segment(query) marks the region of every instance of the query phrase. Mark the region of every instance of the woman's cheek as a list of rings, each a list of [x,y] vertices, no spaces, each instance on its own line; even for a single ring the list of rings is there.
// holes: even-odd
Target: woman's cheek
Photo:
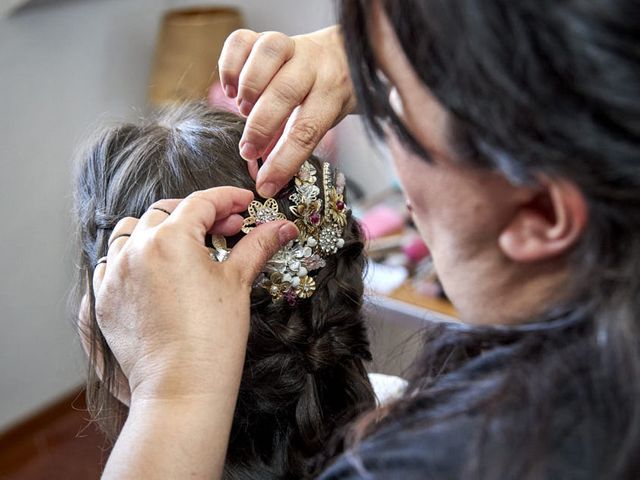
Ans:
[[[419,182],[415,180],[418,173],[418,169],[410,153],[405,150],[395,136],[392,135],[387,137],[387,141],[390,151],[395,171],[402,188],[409,201],[412,205],[416,205],[415,192],[418,190]]]
[[[390,150],[393,165],[397,176],[406,194],[408,183],[410,179],[410,175],[408,175],[411,170],[409,155],[407,151],[406,151],[393,133],[387,133],[386,138],[386,142]]]

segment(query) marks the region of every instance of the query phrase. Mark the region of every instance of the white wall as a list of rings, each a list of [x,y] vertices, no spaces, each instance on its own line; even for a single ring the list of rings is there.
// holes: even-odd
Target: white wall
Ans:
[[[133,116],[145,106],[146,89],[158,23],[163,8],[187,5],[185,0],[52,0],[38,3],[0,21],[0,222],[0,430],[83,381],[84,363],[68,313],[67,298],[72,282],[73,254],[69,212],[71,159],[75,145],[100,120]],[[333,0],[245,0],[226,3],[242,7],[248,27],[258,30],[278,30],[291,34],[314,30],[333,23]],[[350,138],[345,144],[351,150],[354,144]]]
[[[131,114],[130,106],[143,105],[150,52],[153,46],[156,17],[148,6],[160,2],[102,1],[54,1],[21,11],[12,16],[0,19],[0,157],[2,172],[0,179],[0,313],[0,429],[83,381],[84,367],[66,306],[72,279],[72,238],[70,232],[70,171],[72,152],[78,140],[100,116]]]

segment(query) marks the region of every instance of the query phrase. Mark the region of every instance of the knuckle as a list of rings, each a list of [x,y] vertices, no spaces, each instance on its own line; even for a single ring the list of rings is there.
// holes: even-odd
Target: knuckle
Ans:
[[[170,210],[172,206],[172,203],[165,199],[160,200],[156,201],[149,206],[148,210],[151,210],[155,208],[159,208],[167,210]]]
[[[239,280],[240,284],[249,288],[252,287],[258,273],[263,265],[261,260],[259,264],[257,259],[269,256],[270,253],[275,251],[275,246],[271,243],[275,243],[275,239],[267,236],[260,236],[256,233],[252,233],[255,235],[252,249],[255,254],[252,259],[247,259],[248,261],[241,264],[236,264],[236,268],[233,272]]]
[[[259,95],[261,91],[260,86],[251,77],[242,75],[239,82],[239,96],[244,99],[251,101],[255,100]]]
[[[291,167],[287,169],[287,165],[276,161],[272,161],[269,169],[269,173],[272,179],[280,179],[283,181],[290,178],[294,173],[294,171],[290,171]]]
[[[143,259],[161,259],[169,256],[169,251],[175,242],[172,226],[162,224],[150,231],[146,242],[140,253]]]
[[[246,124],[245,130],[244,134],[246,138],[254,143],[261,145],[268,143],[271,139],[275,133],[269,130],[268,126],[261,122],[260,119],[255,119],[254,121]]]
[[[272,86],[274,98],[278,102],[287,105],[287,106],[297,104],[301,98],[301,96],[298,90],[296,82],[291,79],[283,79]]]
[[[255,241],[256,241],[256,248],[258,251],[265,252],[269,251],[269,245],[265,238],[261,237],[257,237]]]
[[[223,82],[228,83],[235,83],[238,79],[240,67],[233,67],[227,64],[225,60],[221,57],[218,61],[218,66],[217,64],[219,74]]]
[[[114,228],[114,231],[118,231],[133,223],[137,222],[138,219],[134,217],[122,217],[116,224]]]
[[[218,187],[209,192],[199,191],[194,192],[187,197],[183,202],[188,209],[199,209],[198,205],[202,206],[211,212],[215,216],[218,209],[217,206],[216,199],[220,199],[220,195],[224,195],[227,187]]]
[[[114,241],[116,239],[123,234],[130,234],[136,226],[138,219],[133,217],[124,217],[117,222],[109,237],[108,241],[108,245],[111,245]]]
[[[243,49],[249,46],[257,34],[253,31],[248,29],[238,29],[231,33],[227,38],[224,43],[224,47],[234,49]]]
[[[209,195],[204,192],[199,190],[192,193],[185,199],[186,204],[206,203],[211,206],[215,206],[214,202]],[[216,188],[216,193],[220,192]]]
[[[352,84],[352,80],[350,74],[346,72],[341,71],[336,74],[335,80],[338,85],[338,89],[346,95],[351,91],[353,87]]]
[[[283,59],[287,54],[292,40],[285,34],[278,32],[265,32],[258,40],[260,52],[266,56],[275,59]]]
[[[198,190],[194,191],[186,197],[186,201],[191,201],[195,199],[201,199],[205,196],[204,195],[202,190]]]
[[[277,243],[275,231],[272,230],[270,234],[261,236],[256,239],[256,247],[257,251],[268,255],[276,251],[277,247],[276,248]]]
[[[316,146],[320,139],[320,130],[314,122],[309,120],[299,120],[292,125],[289,135],[290,139],[301,149],[305,151],[312,151]]]

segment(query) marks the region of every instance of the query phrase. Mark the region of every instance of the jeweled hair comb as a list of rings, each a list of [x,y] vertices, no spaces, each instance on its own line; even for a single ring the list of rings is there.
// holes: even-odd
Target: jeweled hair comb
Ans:
[[[306,160],[295,177],[295,192],[288,197],[292,204],[289,208],[295,218],[294,222],[300,232],[299,236],[278,251],[269,261],[257,281],[258,285],[268,290],[274,302],[285,301],[291,305],[295,304],[298,298],[309,298],[315,292],[316,286],[314,278],[310,274],[326,265],[324,258],[335,253],[344,246],[344,231],[347,221],[348,209],[344,202],[345,179],[343,173],[338,173],[334,183],[332,178],[330,165],[324,161],[322,175],[324,198],[320,199],[320,189],[317,185],[317,171],[311,163]],[[274,198],[268,198],[263,202],[253,200],[248,208],[249,216],[244,220],[242,231],[247,234],[258,225],[272,221],[287,219]],[[213,240],[213,246],[211,255],[214,260],[223,261],[230,254],[223,237],[216,236]]]

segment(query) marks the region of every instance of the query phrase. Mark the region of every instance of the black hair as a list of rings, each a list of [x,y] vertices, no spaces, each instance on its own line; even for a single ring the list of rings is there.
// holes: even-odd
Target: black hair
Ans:
[[[388,439],[377,444],[382,457],[389,438],[400,439],[471,414],[482,418],[474,447],[458,460],[466,478],[546,478],[558,458],[561,419],[573,418],[562,425],[569,430],[581,424],[580,419],[594,421],[579,441],[591,452],[598,450],[596,466],[590,475],[611,478],[636,478],[640,465],[640,155],[640,3],[633,0],[380,0],[381,7],[418,78],[450,114],[452,137],[461,162],[499,172],[515,183],[535,182],[539,175],[568,179],[578,187],[588,203],[589,217],[586,232],[571,257],[570,301],[530,321],[538,328],[519,329],[435,327],[427,332],[422,358],[415,364],[410,396],[388,409],[384,421],[360,426],[360,433]],[[369,29],[374,1],[342,0],[341,21],[359,106],[374,134],[381,135],[386,121],[407,145],[426,158],[426,154],[389,107],[387,87],[379,77]],[[490,368],[493,388],[481,390],[477,377],[469,373],[488,351],[501,351],[500,361]],[[455,384],[439,382],[453,372],[468,372]],[[595,434],[596,424],[606,425],[606,433]]]

